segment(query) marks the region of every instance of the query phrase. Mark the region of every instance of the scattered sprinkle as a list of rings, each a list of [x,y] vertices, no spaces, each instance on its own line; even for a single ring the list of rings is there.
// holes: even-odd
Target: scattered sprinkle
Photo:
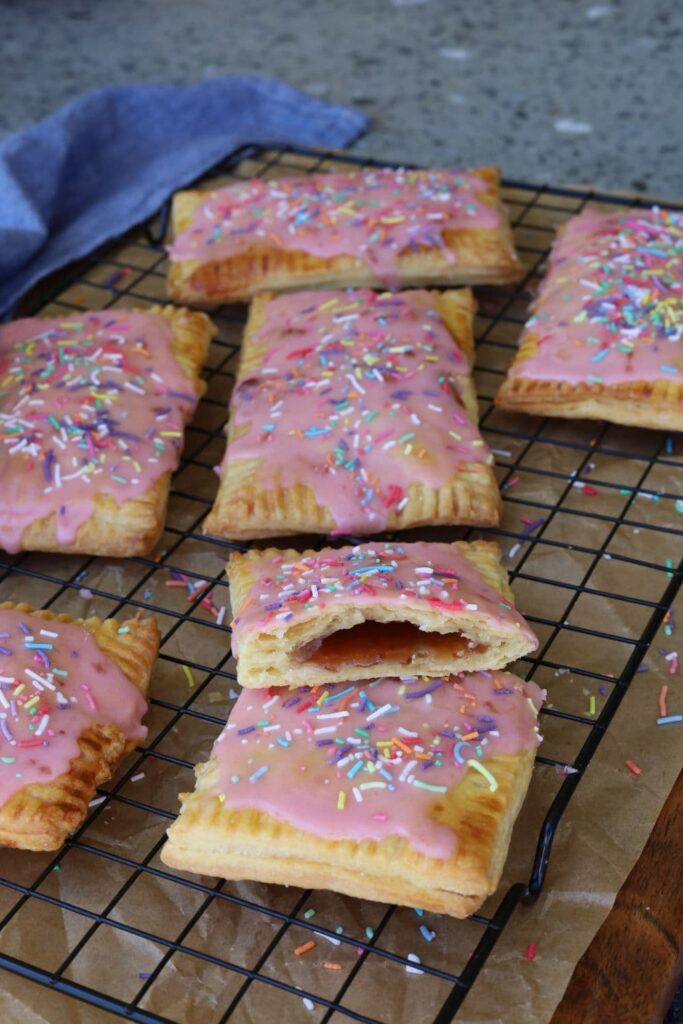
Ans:
[[[666,717],[668,713],[667,708],[668,685],[662,685],[659,695],[658,704],[660,717]]]
[[[405,968],[406,973],[419,975],[424,973],[424,971],[415,966],[406,965]],[[407,958],[411,964],[421,964],[421,959],[417,954],[413,953],[408,953]]]

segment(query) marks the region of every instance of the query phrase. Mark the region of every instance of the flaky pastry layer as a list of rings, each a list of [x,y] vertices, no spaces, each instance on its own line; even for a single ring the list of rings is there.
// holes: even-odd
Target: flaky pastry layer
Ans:
[[[557,381],[507,377],[494,399],[496,406],[514,412],[522,412],[526,414],[576,419],[580,418],[604,420],[624,425],[656,429],[683,430],[683,386],[669,381],[641,382],[608,385],[584,382],[570,385]],[[537,338],[529,334],[524,343],[528,346],[533,346]],[[523,360],[523,345],[517,358]]]
[[[36,851],[58,850],[68,837],[85,819],[97,786],[109,780],[122,757],[136,747],[115,724],[96,723],[84,731],[77,740],[81,752],[71,763],[69,771],[47,783],[27,785],[15,793],[0,809],[0,846]],[[70,623],[75,622],[87,629],[106,658],[115,663],[143,696],[147,697],[151,674],[158,653],[159,631],[155,619],[131,619],[121,623],[112,618],[105,620],[94,617],[77,621],[65,614],[58,614],[45,610],[33,610],[25,603],[2,602],[0,609],[17,609],[40,621]],[[128,628],[128,633],[119,633],[120,628]]]

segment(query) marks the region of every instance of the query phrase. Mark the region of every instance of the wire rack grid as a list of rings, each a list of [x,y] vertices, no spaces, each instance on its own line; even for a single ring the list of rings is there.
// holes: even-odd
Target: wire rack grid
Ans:
[[[157,554],[121,563],[102,559],[25,554],[0,561],[0,596],[72,613],[127,616],[138,611],[157,615],[164,635],[152,686],[148,738],[109,785],[101,789],[86,822],[57,855],[0,854],[0,968],[81,1003],[98,1023],[113,1014],[143,1024],[266,1020],[375,1022],[402,1019],[377,992],[395,988],[407,1021],[452,1021],[513,913],[543,887],[555,832],[571,798],[678,591],[682,576],[683,534],[675,513],[675,477],[683,459],[683,446],[666,435],[611,426],[511,416],[496,410],[490,402],[510,357],[556,225],[588,204],[638,204],[642,199],[508,182],[503,191],[528,277],[516,290],[480,290],[476,368],[484,435],[493,449],[505,506],[504,521],[496,531],[522,608],[541,637],[540,649],[518,669],[550,690],[542,721],[546,735],[501,889],[477,914],[462,922],[328,894],[242,883],[237,885],[171,872],[158,860],[165,830],[176,812],[178,789],[191,789],[193,763],[206,757],[236,695],[228,631],[215,611],[229,605],[224,563],[231,544],[202,537],[201,525],[216,489],[213,467],[221,457],[229,391],[234,378],[245,311],[228,306],[213,315],[219,329],[205,373],[208,389],[187,435],[183,462],[175,477],[163,545]],[[166,207],[153,222],[100,249],[22,309],[21,314],[55,315],[94,307],[142,307],[164,299]],[[361,163],[339,153],[244,148],[218,165],[200,184],[209,186],[251,176],[276,176]],[[332,962],[293,957],[293,949],[312,937]],[[476,535],[474,530],[447,531],[447,538]],[[413,952],[420,949],[419,979]],[[51,941],[34,941],[35,929]]]

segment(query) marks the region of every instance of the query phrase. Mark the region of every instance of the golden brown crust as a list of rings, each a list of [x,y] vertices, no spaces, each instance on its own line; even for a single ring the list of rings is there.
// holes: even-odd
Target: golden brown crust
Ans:
[[[472,650],[464,645],[455,662],[454,648],[434,646],[415,653],[409,663],[400,660],[389,650],[384,654],[380,668],[382,676],[437,676],[454,672],[500,669],[535,649],[531,634],[503,629],[487,615],[469,612],[465,617],[452,610],[444,611],[432,605],[416,608],[387,603],[379,593],[375,601],[361,604],[329,602],[312,616],[297,620],[290,625],[275,622],[269,627],[240,639],[237,669],[240,685],[247,688],[267,688],[271,686],[314,686],[375,677],[379,670],[377,664],[354,662],[353,640],[347,639],[347,659],[333,668],[301,660],[296,653],[315,641],[366,622],[410,622],[429,634],[454,634],[459,630],[475,644]],[[316,551],[268,548],[232,554],[227,565],[232,610],[237,617],[256,581],[255,566],[276,557],[288,564],[315,557]],[[508,575],[500,560],[500,550],[495,542],[479,541],[469,542],[459,541],[453,545],[492,588],[514,608],[514,598],[509,586]]]
[[[311,888],[326,888],[364,898],[397,903],[462,917],[474,912],[498,886],[515,820],[527,790],[534,762],[534,750],[527,750],[515,756],[501,755],[487,760],[487,766],[498,782],[498,789],[492,793],[477,771],[468,768],[460,783],[433,800],[432,817],[451,828],[459,839],[455,855],[440,861],[418,853],[405,838],[394,835],[378,841],[330,840],[305,832],[255,809],[232,809],[215,794],[216,763],[213,758],[197,769],[197,787],[192,794],[181,794],[182,808],[161,854],[164,863],[178,869],[230,879],[246,879]]]
[[[210,309],[222,303],[247,301],[263,290],[284,291],[310,288],[383,287],[364,262],[349,255],[321,258],[302,251],[286,250],[273,247],[255,247],[238,255],[205,263],[195,260],[171,260],[168,277],[168,294],[172,300]],[[500,175],[497,168],[487,167],[467,171],[482,180],[488,188],[478,195],[478,200],[502,210],[499,227],[444,232],[444,244],[457,258],[451,263],[439,247],[406,252],[399,255],[397,274],[401,287],[417,287],[515,283],[523,276],[524,270],[516,254],[509,222],[500,202]],[[184,191],[175,194],[171,208],[174,237],[190,225],[194,209],[206,198],[206,191]]]
[[[276,481],[276,486],[267,488],[261,476],[259,459],[228,460],[221,470],[219,490],[212,508],[203,525],[204,534],[243,540],[312,533],[326,534],[336,529],[330,510],[317,504],[314,491],[309,486],[296,484],[286,487]],[[458,463],[451,478],[441,488],[429,488],[416,481],[407,490],[408,501],[399,512],[394,506],[389,512],[386,530],[395,530],[418,526],[461,525],[495,526],[499,523],[502,505],[496,479],[491,466],[481,463]],[[473,353],[472,319],[476,310],[476,300],[469,289],[458,289],[435,294],[435,304],[456,344],[471,362]],[[257,373],[267,349],[267,343],[252,340],[265,324],[268,303],[276,296],[267,291],[257,296],[251,303],[241,351],[238,379]],[[463,377],[461,398],[471,420],[478,422],[478,407],[473,380]],[[228,425],[228,447],[245,429],[235,427],[231,419]]]
[[[650,382],[633,381],[609,385],[595,382],[581,381],[576,384],[507,375],[495,398],[495,406],[515,412],[570,418],[602,419],[626,425],[639,426],[655,429],[683,430],[683,386],[667,379]],[[512,365],[519,366],[538,353],[538,337],[533,331],[526,331]]]
[[[48,552],[87,554],[96,554],[105,557],[131,557],[148,553],[157,543],[162,533],[171,477],[171,473],[165,473],[139,498],[127,500],[119,506],[110,495],[99,494],[94,497],[95,511],[80,527],[73,542],[69,544],[59,544],[56,534],[56,514],[34,521],[23,532],[20,549]]]
[[[164,526],[171,474],[167,472],[161,475],[144,494],[119,504],[109,495],[97,493],[94,497],[95,512],[78,529],[75,539],[69,544],[60,543],[57,538],[57,513],[33,522],[23,531],[20,550],[67,553],[90,554],[113,557],[131,557],[148,553],[158,542]],[[154,306],[144,310],[131,310],[156,315],[168,321],[173,331],[172,352],[198,398],[204,393],[205,385],[200,376],[210,342],[215,334],[215,327],[206,315],[194,311],[166,306]]]
[[[69,835],[85,818],[97,786],[111,778],[115,767],[123,756],[136,746],[119,728],[109,723],[95,723],[79,736],[80,755],[72,760],[69,772],[48,783],[26,785],[0,808],[0,846],[39,851],[59,849]],[[16,608],[42,621],[77,622],[88,630],[103,653],[120,668],[132,684],[146,697],[148,692],[151,673],[159,648],[159,631],[154,619],[132,619],[120,624],[114,619],[101,620],[95,617],[77,621],[67,615],[32,609],[24,603],[2,602],[0,610]],[[130,631],[124,635],[118,632],[122,625]]]
[[[139,311],[160,316],[168,322],[172,329],[172,350],[176,360],[187,377],[198,397],[202,396],[206,389],[206,384],[200,377],[211,341],[217,333],[217,329],[208,316],[189,309],[180,307],[155,305],[145,310]]]

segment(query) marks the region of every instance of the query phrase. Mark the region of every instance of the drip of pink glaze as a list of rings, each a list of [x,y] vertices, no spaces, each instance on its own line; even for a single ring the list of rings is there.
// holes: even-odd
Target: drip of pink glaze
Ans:
[[[538,342],[538,353],[515,363],[509,373],[513,377],[560,381],[575,386],[581,383],[611,385],[640,381],[683,382],[683,214],[655,208],[604,213],[589,209],[569,221],[552,248],[549,268],[534,305],[534,315],[527,323],[521,341],[531,334]]]
[[[500,224],[500,209],[478,198],[489,186],[477,173],[453,170],[417,171],[373,168],[353,173],[322,173],[269,181],[258,179],[226,187],[211,193],[194,209],[190,224],[168,249],[172,260],[222,260],[258,248],[278,248],[305,252],[324,259],[349,254],[367,263],[384,286],[391,287],[396,284],[397,257],[403,252],[423,248],[440,248],[450,263],[456,258],[444,241],[444,232],[466,229],[495,228]]]
[[[0,328],[0,512],[0,546],[11,552],[19,552],[24,529],[35,520],[56,514],[58,543],[72,543],[80,526],[93,514],[95,495],[109,495],[119,504],[144,494],[161,475],[177,466],[182,445],[184,424],[196,406],[198,398],[172,353],[172,330],[161,316],[115,310],[67,316],[62,319],[23,319]]]
[[[467,360],[454,343],[426,291],[411,291],[396,295],[363,291],[310,291],[276,297],[268,303],[266,323],[249,341],[262,346],[265,353],[258,371],[237,381],[231,400],[232,423],[241,433],[228,446],[223,466],[238,459],[259,459],[260,475],[266,488],[299,484],[310,486],[320,506],[328,508],[339,532],[378,532],[386,526],[391,508],[403,509],[409,486],[417,480],[430,489],[442,486],[464,464],[491,463],[490,452],[459,398],[469,369]]]
[[[269,691],[243,690],[213,751],[217,764],[217,779],[211,790],[223,798],[226,809],[254,808],[307,833],[333,840],[379,841],[393,834],[403,837],[420,853],[440,860],[456,853],[459,837],[434,817],[435,807],[444,802],[445,792],[460,783],[470,758],[485,766],[496,755],[515,755],[538,746],[537,711],[544,699],[541,689],[506,672],[464,674],[443,680],[381,680],[369,683],[340,683],[314,693],[307,689],[279,691],[275,697]],[[413,752],[431,754],[427,760],[416,759]],[[461,740],[475,731],[478,738]],[[432,791],[415,783],[438,787]]]
[[[119,667],[104,655],[89,632],[82,625],[41,618],[12,609],[0,611],[0,807],[24,786],[49,782],[68,772],[72,760],[79,755],[78,737],[93,723],[116,725],[129,740],[143,740],[148,730],[140,723],[147,709],[144,698]],[[42,663],[36,663],[36,650],[26,643],[44,644]]]
[[[232,651],[237,657],[242,642],[255,634],[267,632],[281,637],[291,627],[315,617],[322,609],[347,605],[361,608],[381,602],[383,606],[395,606],[403,611],[407,620],[432,607],[457,613],[459,619],[488,620],[499,630],[524,635],[535,648],[538,642],[533,632],[519,613],[493,589],[454,545],[443,543],[402,543],[377,542],[353,547],[325,548],[314,555],[300,556],[294,563],[285,561],[282,555],[272,556],[264,553],[257,561],[250,561],[250,571],[255,580],[233,622]]]

